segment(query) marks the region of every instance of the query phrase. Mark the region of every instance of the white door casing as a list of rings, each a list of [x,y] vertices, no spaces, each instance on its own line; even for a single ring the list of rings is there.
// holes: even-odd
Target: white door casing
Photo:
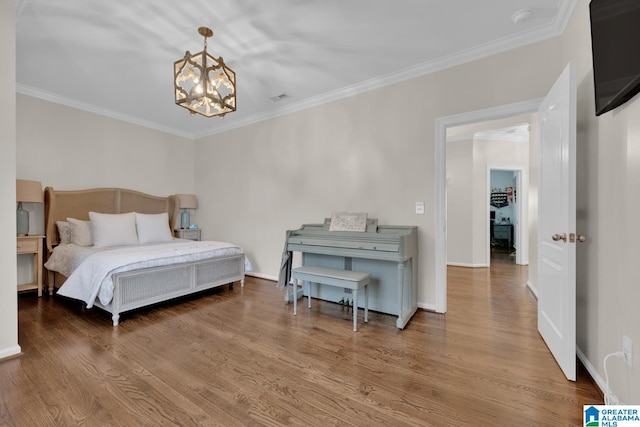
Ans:
[[[435,305],[419,305],[423,308],[434,310],[438,313],[447,313],[447,264],[446,260],[447,248],[446,236],[447,228],[446,222],[447,214],[446,183],[446,128],[467,124],[516,116],[522,114],[535,112],[540,104],[541,99],[533,99],[531,100],[453,115],[436,119],[435,128],[435,197],[436,203],[434,220],[435,262]]]
[[[575,275],[576,243],[570,236],[575,236],[576,216],[576,94],[575,77],[573,67],[569,63],[540,105],[539,109],[540,145],[538,222],[538,330],[568,380],[576,381],[576,290]]]

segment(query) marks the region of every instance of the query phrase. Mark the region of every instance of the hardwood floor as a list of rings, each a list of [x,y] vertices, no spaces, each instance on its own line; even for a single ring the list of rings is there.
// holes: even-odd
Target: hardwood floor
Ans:
[[[109,314],[96,309],[86,310],[77,302],[25,293],[19,297],[19,339],[24,355],[0,363],[0,426],[140,426],[144,425],[221,426],[293,425],[316,426],[353,425],[514,426],[518,425],[573,426],[582,424],[582,404],[602,404],[600,394],[582,368],[575,383],[566,380],[536,331],[536,301],[525,286],[526,268],[494,260],[491,269],[449,268],[448,314],[442,315],[420,310],[403,331],[396,329],[394,317],[370,311],[370,321],[356,333],[351,330],[352,314],[340,305],[316,301],[310,311],[303,304],[296,318],[273,282],[248,277],[245,288],[224,289],[125,315],[117,328],[112,327]]]

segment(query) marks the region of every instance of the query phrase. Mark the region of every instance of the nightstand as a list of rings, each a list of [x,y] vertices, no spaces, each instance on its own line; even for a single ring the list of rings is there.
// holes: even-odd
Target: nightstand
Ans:
[[[39,298],[42,294],[42,285],[43,263],[43,240],[45,236],[41,235],[31,235],[27,236],[17,236],[17,254],[33,254],[33,271],[34,283],[18,284],[17,289],[19,291],[37,289]]]
[[[201,240],[201,230],[199,229],[176,229],[178,230],[174,230],[174,236],[178,238],[199,241]]]

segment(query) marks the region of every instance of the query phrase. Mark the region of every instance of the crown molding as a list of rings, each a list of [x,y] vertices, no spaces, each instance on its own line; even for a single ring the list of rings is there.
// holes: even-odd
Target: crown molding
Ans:
[[[392,73],[365,81],[311,98],[290,104],[268,112],[255,114],[240,120],[217,126],[215,130],[194,134],[196,139],[202,138],[231,130],[317,106],[344,98],[443,70],[497,54],[559,36],[563,33],[576,6],[578,0],[564,0],[560,2],[558,14],[551,24],[539,27],[508,37],[469,49]]]
[[[45,91],[29,86],[17,83],[16,86],[16,92],[22,94],[85,111],[148,128],[171,134],[189,139],[195,139],[193,134],[183,132],[182,130],[164,126],[158,123],[141,119],[114,111],[106,109],[90,104],[85,103],[53,93]]]
[[[193,133],[187,133],[179,129],[170,128],[158,123],[141,119],[68,98],[21,84],[16,85],[16,92],[79,109],[189,139],[196,140],[254,124],[373,90],[484,58],[513,49],[528,45],[561,35],[564,31],[575,8],[578,0],[561,0],[556,18],[551,24],[534,28],[522,33],[461,51],[447,56],[349,86],[261,113],[257,113],[237,120],[230,120],[223,124],[219,123],[214,129]],[[23,7],[27,0],[22,0]]]

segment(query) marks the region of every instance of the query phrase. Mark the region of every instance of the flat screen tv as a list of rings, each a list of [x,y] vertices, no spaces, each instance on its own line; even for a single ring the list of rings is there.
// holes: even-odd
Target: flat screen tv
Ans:
[[[629,100],[640,91],[640,0],[590,0],[590,13],[596,114],[598,116],[619,106]]]

